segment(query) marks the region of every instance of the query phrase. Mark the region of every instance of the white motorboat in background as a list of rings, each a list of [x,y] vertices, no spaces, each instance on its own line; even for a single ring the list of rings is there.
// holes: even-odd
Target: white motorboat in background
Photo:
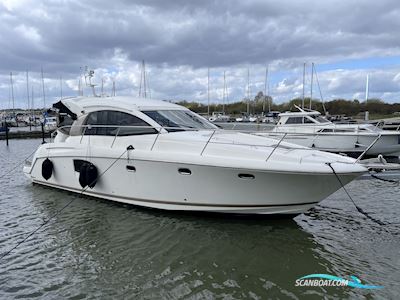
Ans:
[[[366,156],[375,156],[379,155],[397,157],[400,155],[400,132],[383,130],[371,124],[335,124],[329,121],[325,118],[317,111],[312,111],[304,110],[296,106],[299,112],[287,112],[279,114],[279,119],[277,124],[272,130],[273,134],[267,133],[256,133],[259,135],[270,137],[274,136],[274,133],[278,133],[277,138],[282,137],[281,133],[286,134],[284,141],[303,146],[336,153],[345,153],[350,155],[357,156],[366,151]]]
[[[46,116],[43,121],[44,125],[46,131],[52,131],[56,129],[57,127],[57,117]]]
[[[212,122],[229,122],[231,119],[231,117],[223,112],[213,112],[211,116],[209,117],[209,121]]]
[[[337,175],[345,185],[368,170],[351,158],[319,151],[263,137],[219,129],[202,117],[183,107],[168,102],[128,97],[80,97],[62,100],[54,105],[63,116],[63,120],[68,124],[67,116],[73,120],[71,127],[60,124],[53,142],[40,145],[32,161],[24,166],[24,173],[35,183],[105,199],[158,209],[253,214],[296,214],[304,212],[340,188]]]

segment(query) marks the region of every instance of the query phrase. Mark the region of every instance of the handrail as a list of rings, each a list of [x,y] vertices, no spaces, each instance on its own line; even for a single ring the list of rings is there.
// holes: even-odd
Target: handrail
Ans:
[[[269,159],[275,151],[279,146],[285,137],[286,137],[287,133],[286,132],[276,145],[270,153],[266,160],[267,163]]]
[[[262,134],[268,136],[278,135],[285,134],[292,136],[313,136],[317,134],[319,136],[328,136],[347,135],[350,133],[359,134],[359,132],[320,132],[316,133],[312,132],[296,132],[274,131],[260,131],[237,129],[239,130],[217,129],[196,129],[189,127],[166,127],[162,126],[158,127],[148,126],[136,126],[114,125],[67,125],[57,128],[60,130],[67,128],[78,127],[85,128],[80,132],[79,136],[85,135],[86,129],[89,128],[111,128],[120,129],[124,128],[147,129],[155,129],[161,134],[163,129],[166,130],[170,129],[174,130],[185,131],[212,131],[210,130],[218,131],[222,131],[226,133],[231,133],[238,132],[252,134]],[[367,131],[363,131],[361,134],[371,136],[378,136],[382,134],[381,132]],[[76,136],[74,135],[68,134],[71,136]]]
[[[201,157],[203,153],[208,145],[210,141],[214,135],[216,131],[215,129],[212,134],[210,136],[202,150],[200,154]]]
[[[168,129],[187,131],[212,131],[212,134],[210,135],[202,148],[200,155],[203,155],[209,144],[226,144],[240,146],[253,146],[269,148],[274,147],[272,151],[269,155],[266,160],[267,161],[281,144],[285,138],[299,136],[313,136],[312,142],[314,142],[318,139],[324,136],[337,136],[339,133],[327,132],[329,133],[322,132],[318,132],[318,134],[310,132],[308,133],[285,132],[273,131],[257,131],[235,130],[211,129],[199,129],[180,127],[154,127],[149,125],[145,126],[114,125],[67,125],[57,128],[60,130],[73,127],[77,128],[82,127],[84,129],[80,131],[80,144],[88,128],[116,128],[117,130],[110,147],[114,147],[113,146],[123,127],[124,128],[147,129],[149,128],[156,129],[157,133],[150,149],[152,151],[156,144],[162,134],[166,134]],[[215,134],[220,132],[227,134],[239,132],[247,134],[252,134],[257,136],[261,133],[261,137],[277,140],[279,135],[279,140],[277,144],[266,144],[268,143],[257,144],[233,143],[229,142],[225,143],[220,141],[213,141]],[[297,146],[294,144],[289,145],[284,147],[291,150],[316,150],[315,148],[303,146]],[[383,133],[369,132],[362,132],[370,136],[377,136],[378,138],[373,143],[374,145]],[[368,146],[358,160],[360,160],[373,145]]]
[[[381,134],[379,134],[379,136],[368,146],[356,160],[355,163],[358,163],[365,154],[367,152],[372,148],[381,137]]]
[[[155,146],[156,143],[161,132],[161,131],[162,130],[158,131],[158,133],[151,147],[150,151],[152,151],[154,146]]]

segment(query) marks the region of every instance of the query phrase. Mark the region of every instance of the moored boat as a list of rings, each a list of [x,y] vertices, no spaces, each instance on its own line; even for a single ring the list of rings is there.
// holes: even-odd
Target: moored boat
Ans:
[[[365,156],[374,157],[381,155],[388,157],[399,157],[400,153],[400,132],[383,130],[378,127],[371,124],[336,124],[329,121],[325,118],[317,111],[304,110],[298,107],[299,112],[292,112],[280,113],[277,125],[268,133],[255,133],[258,135],[269,137],[281,138],[285,133],[284,141],[324,151],[336,153],[344,153],[351,156],[357,157],[365,151]]]
[[[296,214],[304,212],[340,188],[339,178],[344,185],[368,171],[351,158],[319,151],[268,138],[230,131],[221,130],[207,120],[185,108],[168,102],[128,97],[79,97],[61,100],[55,106],[63,117],[53,142],[40,145],[31,163],[24,166],[24,173],[35,183],[115,201],[159,209],[254,214]],[[64,122],[69,125],[72,118],[72,125],[63,126]]]

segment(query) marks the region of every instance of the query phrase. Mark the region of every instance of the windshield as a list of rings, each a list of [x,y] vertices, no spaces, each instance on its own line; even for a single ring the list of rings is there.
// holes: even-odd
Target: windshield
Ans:
[[[167,131],[172,131],[188,129],[215,129],[215,126],[210,123],[206,120],[200,117],[194,113],[188,110],[153,110],[149,111],[141,111],[145,114],[159,124],[164,127],[172,127],[167,129]]]
[[[321,116],[317,116],[315,119],[320,123],[330,123],[330,121],[329,121],[325,118]]]
[[[360,130],[365,130],[373,132],[379,132],[383,131],[382,129],[378,127],[371,124],[372,125],[364,125],[363,129],[361,126],[359,129]]]

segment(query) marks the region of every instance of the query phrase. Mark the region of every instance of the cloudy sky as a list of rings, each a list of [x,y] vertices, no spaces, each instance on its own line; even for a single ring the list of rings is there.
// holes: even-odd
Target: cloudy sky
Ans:
[[[29,71],[29,94],[34,93],[34,106],[43,107],[43,101],[40,69],[44,71],[46,106],[60,98],[62,84],[63,96],[76,96],[81,69],[87,66],[95,71],[93,82],[97,84],[98,94],[103,79],[105,93],[110,94],[114,80],[117,95],[138,95],[141,75],[140,62],[145,59],[151,97],[161,99],[207,101],[207,71],[210,67],[210,97],[212,102],[222,102],[224,71],[228,88],[228,102],[242,99],[247,93],[247,75],[249,69],[250,93],[252,97],[259,91],[264,91],[266,66],[269,65],[269,93],[277,103],[302,95],[303,62],[307,62],[306,97],[311,93],[311,62],[315,63],[323,97],[328,100],[336,97],[364,99],[367,73],[370,79],[370,98],[377,97],[389,102],[400,102],[400,3],[396,0],[337,0],[316,1],[306,0],[200,0],[93,0],[89,1],[63,0],[0,0],[0,108],[10,108],[10,72],[13,72],[15,107],[27,108],[26,71]],[[319,90],[315,84],[313,95],[319,97]]]

